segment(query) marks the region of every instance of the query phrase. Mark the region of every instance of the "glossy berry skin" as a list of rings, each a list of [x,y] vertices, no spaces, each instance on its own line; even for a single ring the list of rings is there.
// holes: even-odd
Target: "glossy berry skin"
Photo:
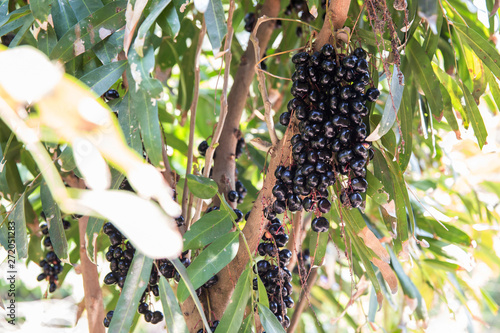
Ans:
[[[280,117],[279,121],[281,125],[286,126],[290,123],[290,118],[291,116],[289,112],[285,111],[280,116]]]
[[[363,198],[362,197],[359,193],[355,192],[349,196],[350,203],[351,205],[351,207],[356,208],[360,206],[361,206],[362,202],[363,202]]]
[[[378,98],[380,95],[380,91],[376,88],[370,88],[366,91],[365,95],[365,99],[371,102],[375,102]]]
[[[288,243],[289,237],[287,234],[280,234],[282,235],[277,235],[275,238],[276,245],[279,247],[284,247]]]
[[[318,210],[322,213],[327,213],[329,212],[331,208],[331,204],[329,200],[327,198],[323,198],[319,200],[317,204]]]
[[[155,311],[154,313],[153,311],[151,322],[152,324],[156,324],[162,321],[163,319],[163,314],[159,311]]]
[[[209,147],[207,141],[203,141],[199,144],[198,149],[198,151],[201,156],[205,156],[206,152]]]
[[[114,89],[110,89],[104,93],[104,97],[108,100],[112,100],[117,99],[120,97],[119,92]]]
[[[327,219],[323,217],[318,217],[314,218],[311,224],[311,229],[315,232],[327,232],[329,229],[329,223]]]
[[[292,57],[292,62],[295,64],[306,64],[309,59],[309,54],[306,52],[299,52]]]
[[[353,52],[353,53],[357,58],[362,59],[366,59],[367,55],[365,51],[363,50],[365,49],[360,48],[356,48]]]
[[[367,181],[363,178],[361,177],[357,177],[359,178],[353,178],[351,181],[351,186],[354,191],[361,192],[366,192],[368,185]]]
[[[233,190],[232,190],[228,192],[227,197],[230,202],[236,202],[238,200],[239,196],[238,192],[237,192]]]

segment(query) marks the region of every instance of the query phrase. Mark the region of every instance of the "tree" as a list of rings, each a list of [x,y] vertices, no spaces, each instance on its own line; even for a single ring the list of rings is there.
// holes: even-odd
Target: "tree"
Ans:
[[[498,311],[497,301],[485,285],[474,285],[474,265],[481,262],[497,280],[500,263],[493,246],[498,235],[499,182],[494,178],[498,156],[481,152],[484,146],[496,149],[491,124],[499,107],[500,56],[496,48],[496,4],[489,0],[476,12],[460,1],[295,1],[261,0],[256,7],[245,1],[89,1],[0,1],[0,34],[5,47],[0,50],[0,188],[3,219],[0,229],[0,243],[11,259],[33,269],[40,265],[39,281],[50,293],[65,287],[65,278],[75,264],[83,277],[89,332],[132,331],[141,320],[167,327],[168,332],[190,332],[217,327],[216,332],[309,332],[313,324],[319,332],[368,327],[388,331],[425,328],[429,323],[429,308],[456,300],[469,316],[469,325]],[[115,294],[111,302],[103,302],[103,294]],[[475,299],[481,314],[468,306]]]

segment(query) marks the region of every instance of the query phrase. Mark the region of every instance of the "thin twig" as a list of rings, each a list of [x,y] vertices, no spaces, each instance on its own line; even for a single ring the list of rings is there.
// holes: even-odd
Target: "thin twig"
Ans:
[[[206,33],[206,26],[205,21],[206,20],[202,19],[202,26],[200,30],[196,52],[195,58],[194,81],[194,88],[193,99],[190,110],[191,110],[190,117],[190,127],[188,148],[186,174],[184,185],[182,201],[182,216],[187,217],[187,209],[189,196],[189,192],[187,184],[187,176],[192,172],[193,156],[194,136],[196,120],[196,112],[199,96],[200,74],[200,63],[199,59],[201,54],[204,37]]]
[[[257,75],[259,83],[259,90],[261,93],[264,102],[265,110],[265,115],[266,123],[273,147],[275,147],[279,141],[275,130],[274,123],[272,115],[272,105],[269,98],[266,86],[266,80],[264,72],[260,70],[257,70]],[[258,69],[260,69],[260,63],[261,53],[258,40],[256,36],[260,24],[266,21],[267,17],[263,16],[258,19],[258,20],[252,33],[250,36],[250,40],[251,40],[254,46],[254,50],[255,62]]]
[[[317,278],[318,274],[318,267],[313,267],[307,281],[303,287],[299,300],[295,308],[295,310],[291,319],[289,328],[288,328],[287,332],[291,333],[295,331],[300,319],[302,313],[308,300],[309,293]]]
[[[203,175],[205,177],[209,177],[214,152],[217,145],[223,129],[228,110],[227,98],[230,69],[230,65],[232,56],[231,49],[231,45],[234,31],[232,25],[232,20],[235,6],[234,1],[230,1],[230,6],[228,14],[227,27],[227,36],[224,45],[224,62],[225,66],[224,73],[224,81],[221,96],[221,106],[219,118],[214,134],[213,133],[211,144],[207,150],[205,156],[205,163]],[[191,223],[193,223],[199,219],[201,212],[202,201],[198,199],[195,212]],[[234,184],[232,184],[233,188]]]

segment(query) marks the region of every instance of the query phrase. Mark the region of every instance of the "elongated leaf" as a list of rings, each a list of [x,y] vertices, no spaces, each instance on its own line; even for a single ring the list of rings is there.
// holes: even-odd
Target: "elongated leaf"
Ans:
[[[184,235],[184,250],[191,249],[199,249],[209,244],[222,235],[232,230],[233,225],[229,212],[217,210],[206,214],[195,223],[192,226]]]
[[[492,44],[485,40],[482,36],[472,29],[464,25],[465,24],[455,22],[454,26],[460,34],[461,38],[463,38],[476,54],[492,72],[497,78],[500,78],[500,56],[498,52]]]
[[[171,261],[175,268],[179,273],[189,292],[194,301],[202,320],[206,330],[209,332],[211,331],[210,326],[206,318],[202,307],[195,290],[189,278],[188,273],[186,269],[183,265],[178,258],[171,260]]]
[[[119,53],[123,50],[124,31],[122,30],[114,33],[110,36],[105,39],[94,46],[93,50],[96,55],[99,59],[104,65],[113,62],[117,58]]]
[[[160,0],[150,11],[149,15],[146,18],[141,25],[138,31],[137,36],[134,41],[134,48],[137,53],[142,58],[144,55],[143,51],[146,35],[158,17],[172,0]]]
[[[69,0],[69,5],[70,3],[71,7],[76,15],[78,20],[82,20],[82,19],[87,17],[99,9],[103,7],[101,0]]]
[[[499,109],[500,111],[500,90],[499,85],[496,78],[495,78],[490,71],[486,70],[485,73],[487,77],[489,88],[492,96],[495,102],[498,111]]]
[[[168,333],[189,333],[188,329],[179,305],[176,298],[174,293],[168,281],[161,275],[159,283],[160,297],[162,304],[164,315]]]
[[[163,91],[162,85],[160,81],[151,77],[150,75],[154,68],[155,64],[155,48],[151,39],[153,35],[149,33],[145,46],[141,47],[142,56],[133,48],[129,50],[128,57],[130,65],[130,73],[135,83],[130,86],[135,86],[135,90],[131,91],[137,93],[138,88],[142,90],[142,94],[146,95],[150,99],[158,99]]]
[[[114,1],[93,13],[89,19],[82,19],[62,36],[54,48],[50,56],[51,59],[56,59],[63,62],[66,62],[83,53],[90,48],[125,25],[125,11],[126,1]]]
[[[17,201],[13,210],[9,216],[8,221],[13,221],[15,224],[15,242],[17,254],[18,259],[26,258],[28,254],[28,242],[26,226],[26,195],[23,194]]]
[[[440,88],[443,99],[443,114],[451,128],[456,134],[459,139],[461,137],[460,133],[458,123],[454,114],[453,111],[452,103],[450,95],[446,89],[443,85],[440,85]]]
[[[323,264],[325,253],[326,255],[326,249],[328,242],[329,237],[328,232],[323,232],[319,233],[311,231],[310,237],[310,241],[309,245],[311,260],[311,264],[315,266],[320,266]]]
[[[178,4],[181,0],[175,0],[170,3],[162,13],[161,13],[156,22],[158,23],[164,32],[164,34],[174,37],[179,33],[181,25],[179,14]]]
[[[486,145],[486,141],[488,134],[485,125],[478,107],[472,95],[466,86],[462,82],[461,85],[465,97],[466,107],[467,113],[471,123],[474,130],[474,133],[478,141],[479,146],[481,150],[485,143]]]
[[[434,259],[424,259],[422,262],[427,265],[433,269],[437,269],[446,271],[451,272],[455,272],[461,269],[461,266],[457,264],[443,261],[442,260]]]
[[[217,55],[222,45],[222,40],[227,32],[227,27],[225,21],[224,9],[223,9],[221,0],[209,0],[209,3],[207,9],[204,14],[207,29],[207,33],[213,50],[214,55]]]
[[[189,276],[194,288],[196,289],[200,287],[234,259],[238,250],[239,244],[239,232],[232,232],[220,237],[200,253],[202,254],[195,258],[187,269]],[[189,295],[188,291],[184,282],[180,282],[177,291],[177,295],[180,302],[184,302]]]
[[[407,50],[410,66],[415,74],[415,78],[427,97],[427,100],[430,106],[432,112],[437,118],[443,109],[442,98],[439,86],[439,82],[432,68],[431,62],[418,42],[414,37],[408,44]]]
[[[136,251],[128,272],[126,280],[115,310],[109,329],[110,333],[120,332],[121,333],[129,332],[141,297],[148,284],[153,263],[153,260]]]
[[[187,183],[190,191],[197,197],[203,199],[209,199],[216,195],[218,188],[217,184],[214,180],[200,176],[189,174],[187,177]]]
[[[418,303],[418,299],[417,294],[419,293],[417,288],[415,285],[404,271],[404,270],[393,251],[389,248],[389,252],[391,256],[391,264],[401,285],[403,292],[406,296],[406,301],[410,309],[413,311],[416,307]]]
[[[52,8],[51,13],[54,24],[54,29],[58,38],[60,38],[73,26],[78,22],[78,20],[68,1],[69,0],[54,0],[52,3]]]
[[[215,332],[237,332],[242,325],[243,318],[246,306],[250,297],[252,289],[251,276],[252,276],[250,266],[241,275],[239,278],[229,304],[225,311]]]
[[[243,321],[243,322],[238,332],[239,333],[252,333],[252,331],[253,317],[250,313]]]
[[[270,309],[259,303],[257,303],[260,318],[262,325],[264,328],[266,332],[281,333],[285,333],[285,331],[276,317],[271,311]]]
[[[391,80],[391,86],[388,98],[384,108],[381,121],[373,131],[366,139],[366,141],[374,141],[378,140],[388,132],[392,127],[396,121],[398,112],[400,108],[402,97],[403,99],[404,83],[404,77],[402,73],[398,69],[395,65],[394,68]]]
[[[257,273],[256,279],[257,277],[258,285],[258,291],[259,297],[258,301],[262,304],[267,307],[269,307],[269,301],[267,291],[259,275]]]
[[[10,42],[9,47],[12,48],[20,44],[21,42],[25,37],[29,30],[33,24],[35,19],[34,18],[32,14],[29,14],[20,19],[23,23],[22,27],[18,30],[16,34],[14,39]]]
[[[118,103],[114,109],[118,112],[118,117],[120,126],[124,133],[126,141],[129,147],[141,154],[143,149],[139,131],[138,129],[139,125],[137,115],[132,108],[131,94],[128,91],[119,103]]]
[[[42,23],[47,21],[48,16],[51,10],[51,6],[52,0],[30,0],[29,5],[35,19]]]
[[[57,37],[54,28],[49,24],[46,31],[45,30],[41,30],[38,35],[38,49],[43,52],[48,56],[52,51],[57,42]]]
[[[126,59],[121,61],[113,62],[99,67],[80,78],[80,80],[88,86],[99,96],[103,94],[120,78],[127,65]]]
[[[42,203],[42,207],[45,214],[47,223],[48,225],[49,233],[52,245],[57,256],[64,262],[69,262],[68,244],[62,221],[60,210],[52,196],[46,183],[45,182],[41,184],[40,194]]]

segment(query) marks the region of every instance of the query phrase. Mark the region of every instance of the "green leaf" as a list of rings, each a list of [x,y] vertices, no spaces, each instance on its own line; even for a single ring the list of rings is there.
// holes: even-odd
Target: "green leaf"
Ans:
[[[466,86],[462,83],[460,83],[464,94],[466,104],[466,108],[468,116],[474,130],[474,133],[478,141],[479,146],[481,150],[485,143],[486,145],[486,141],[488,134],[485,125],[478,107],[472,95]]]
[[[390,131],[396,121],[398,112],[400,108],[401,102],[403,96],[404,86],[404,78],[403,74],[399,71],[397,66],[394,66],[391,81],[391,87],[389,93],[380,122],[370,135],[366,139],[366,141],[374,141],[378,140],[388,132]]]
[[[33,15],[35,19],[41,22],[41,23],[46,22],[51,10],[51,6],[52,0],[30,0],[29,5]]]
[[[125,13],[126,1],[115,1],[108,4],[104,7],[94,12],[90,18],[86,18],[81,20],[63,35],[54,48],[50,56],[51,59],[56,59],[65,63],[86,51],[105,38],[113,33],[117,30],[125,25]]]
[[[496,78],[492,74],[490,71],[486,70],[485,73],[487,77],[489,88],[492,96],[494,100],[497,107],[497,110],[500,110],[500,90],[499,85]]]
[[[102,41],[96,44],[93,48],[94,52],[103,65],[113,62],[117,57],[119,53],[123,50],[124,30],[122,30],[114,33]]]
[[[214,180],[200,176],[189,174],[187,177],[187,181],[188,187],[191,192],[195,196],[202,199],[209,199],[215,196],[218,190],[217,184]]]
[[[162,153],[163,149],[161,141],[161,130],[158,115],[158,104],[156,100],[152,99],[145,89],[130,89],[128,93],[130,96],[129,106],[133,115],[137,118],[143,143],[149,159],[154,166],[164,168]],[[135,86],[135,82],[132,77],[130,69],[127,72],[127,77],[131,86]],[[127,131],[136,130],[136,127]]]
[[[144,90],[141,93],[148,96],[148,99],[159,99],[161,94],[163,91],[163,87],[160,81],[151,77],[150,75],[154,68],[155,64],[155,48],[152,42],[153,35],[149,34],[145,45],[140,51],[145,53],[141,55],[133,48],[129,49],[128,58],[130,66],[130,73],[133,78],[135,85],[130,85],[135,87],[136,94],[138,89]],[[155,103],[157,101],[151,101],[151,103]]]
[[[38,36],[38,44],[37,48],[48,56],[52,51],[57,42],[57,37],[54,28],[49,24],[46,31],[42,29],[39,33]]]
[[[186,323],[175,295],[169,283],[162,274],[160,277],[159,285],[160,297],[163,309],[166,324],[168,333],[189,333]]]
[[[122,333],[129,332],[141,297],[147,286],[150,278],[153,260],[136,251],[127,275],[124,286],[114,312],[109,329],[109,332],[113,333],[118,332]]]
[[[218,54],[220,49],[222,46],[222,41],[227,32],[227,27],[226,27],[224,11],[221,0],[209,0],[209,4],[204,14],[208,37],[212,46],[213,51],[214,55]]]
[[[443,109],[442,98],[439,86],[439,82],[432,68],[431,62],[418,42],[415,38],[412,38],[408,44],[407,51],[410,66],[415,74],[415,81],[420,85],[426,96],[432,112],[437,118]]]
[[[252,314],[249,314],[244,320],[238,332],[239,333],[252,333],[253,322],[252,319]]]
[[[84,76],[79,79],[84,83],[93,91],[99,96],[103,95],[121,76],[127,65],[127,60],[122,60],[120,61],[113,62],[101,66],[84,75]]]
[[[246,306],[252,292],[251,269],[249,266],[240,276],[237,283],[228,306],[225,311],[215,332],[237,332],[240,327],[241,327]]]
[[[267,291],[259,275],[257,273],[256,278],[257,276],[258,286],[258,291],[259,297],[258,301],[265,306],[269,308],[269,301]]]
[[[221,270],[235,258],[239,245],[239,232],[232,232],[220,237],[201,252],[201,254],[195,258],[187,269],[191,281],[195,289],[199,288],[213,276]],[[184,302],[189,295],[188,291],[184,282],[180,282],[178,286],[177,294],[180,302]]]
[[[462,38],[463,38],[476,54],[492,72],[497,78],[500,78],[500,56],[498,52],[492,44],[487,41],[479,34],[474,30],[468,27],[463,24],[455,22],[454,26],[457,30]]]
[[[30,14],[20,19],[23,23],[22,27],[18,30],[16,34],[14,39],[10,42],[9,47],[10,48],[12,48],[20,44],[21,42],[29,31],[31,27],[34,23],[34,18],[32,14]]]
[[[261,322],[266,332],[281,333],[285,333],[285,331],[276,317],[271,311],[270,309],[259,303],[257,303],[258,308]]]
[[[378,205],[382,205],[387,203],[389,198],[389,196],[387,192],[385,192],[384,187],[380,180],[375,177],[371,171],[367,170],[366,181],[367,179],[368,185],[367,192],[367,196],[371,197]]]
[[[87,17],[98,10],[99,9],[103,7],[101,0],[69,0],[69,3],[71,7],[76,15],[78,20],[81,20]]]
[[[187,287],[189,291],[189,293],[193,299],[200,315],[206,330],[209,332],[211,331],[210,326],[207,321],[204,313],[203,308],[197,296],[195,289],[192,284],[189,278],[188,273],[186,269],[183,265],[178,258],[171,260],[171,261],[177,271],[180,275],[183,281]]]
[[[123,97],[121,101],[118,103],[114,109],[118,112],[118,117],[120,126],[124,134],[128,146],[135,150],[137,152],[142,155],[143,148],[141,139],[139,131],[138,132],[139,125],[136,112],[134,112],[133,108],[133,104],[131,100],[131,95],[128,91]]]
[[[76,162],[74,161],[73,150],[71,146],[67,145],[62,152],[58,157],[60,161],[61,165],[61,171],[68,172],[73,171],[76,167]]]
[[[204,215],[195,223],[191,227],[184,235],[184,250],[191,249],[199,249],[209,244],[222,235],[227,233],[232,230],[233,225],[229,212],[217,210]]]
[[[175,37],[179,33],[181,26],[180,20],[177,8],[176,6],[178,1],[174,0],[172,4],[171,2],[159,16],[157,22],[163,31],[165,35]]]
[[[318,233],[311,230],[309,242],[310,255],[311,259],[311,265],[316,266],[322,266],[326,252],[326,248],[328,243],[329,236],[329,232],[324,232]]]
[[[27,197],[23,194],[17,201],[8,219],[9,222],[12,221],[15,223],[15,242],[17,254],[18,259],[26,258],[28,254],[28,241],[26,225],[26,203]]]
[[[160,0],[150,11],[148,15],[141,25],[139,29],[136,37],[134,41],[134,48],[137,53],[140,57],[144,56],[143,50],[145,42],[146,35],[157,19],[159,15],[160,15],[171,1],[172,0]]]
[[[463,95],[462,91],[457,82],[457,81],[445,72],[435,64],[433,64],[434,70],[442,84],[448,93],[450,97],[454,110],[459,112],[462,118],[463,124],[466,129],[469,127],[469,120],[466,112],[461,102],[461,99]]]
[[[450,272],[455,272],[461,269],[461,266],[457,264],[443,261],[436,259],[425,259],[421,262],[431,267],[429,268],[442,270]]]
[[[60,210],[52,196],[46,182],[41,184],[40,194],[43,210],[45,214],[48,226],[50,238],[55,253],[63,262],[69,262],[68,244],[66,238],[66,236],[62,221]]]
[[[54,29],[58,38],[60,38],[73,26],[78,22],[78,20],[68,1],[69,0],[53,0],[51,13],[54,24]]]

